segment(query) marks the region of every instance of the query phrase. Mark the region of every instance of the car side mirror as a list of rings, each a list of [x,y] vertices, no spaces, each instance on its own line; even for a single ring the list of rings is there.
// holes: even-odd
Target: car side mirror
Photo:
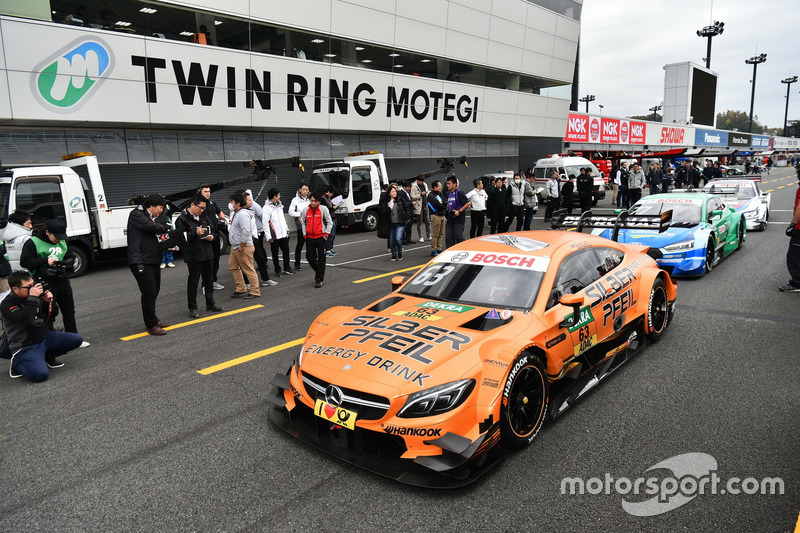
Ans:
[[[715,210],[710,212],[708,219],[711,220],[715,218],[720,217],[723,215],[723,211],[721,210]]]
[[[405,281],[406,278],[403,276],[392,276],[391,281],[392,291],[395,291],[400,288]]]
[[[582,305],[583,307],[584,300],[583,296],[576,294],[566,294],[561,297],[559,301],[560,304],[566,306],[571,307],[573,310],[571,318],[565,319],[560,325],[560,327],[570,328],[580,322],[580,312]]]

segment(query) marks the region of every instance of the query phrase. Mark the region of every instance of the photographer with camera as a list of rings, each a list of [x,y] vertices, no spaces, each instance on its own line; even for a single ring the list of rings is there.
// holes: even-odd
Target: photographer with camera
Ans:
[[[56,331],[52,329],[52,322],[58,313],[58,306],[53,300],[53,294],[44,288],[41,283],[36,283],[27,271],[13,271],[7,278],[12,291],[0,304],[0,309],[12,357],[9,374],[13,378],[24,376],[34,382],[46,381],[50,373],[49,369],[62,367],[63,363],[55,359],[80,346],[84,340],[78,333]]]
[[[187,298],[190,318],[200,318],[197,302],[197,288],[198,282],[202,277],[206,306],[206,310],[220,312],[225,310],[215,303],[213,281],[214,240],[216,235],[216,229],[208,224],[208,219],[202,216],[207,207],[207,200],[202,196],[198,194],[191,199],[189,207],[185,209],[177,220],[176,225],[177,231],[181,233],[186,242],[181,248],[183,252],[183,258],[188,268],[189,274],[187,284]]]
[[[127,258],[129,267],[137,282],[141,295],[141,306],[146,329],[150,335],[164,335],[169,324],[158,319],[156,312],[156,301],[160,291],[161,273],[160,269],[162,244],[159,240],[159,235],[169,232],[167,226],[160,218],[166,205],[166,200],[159,194],[151,194],[145,198],[142,203],[130,212],[127,227]],[[166,248],[168,244],[164,243],[162,247]]]
[[[64,327],[67,332],[77,333],[77,327],[75,317],[75,308],[72,288],[67,274],[72,272],[74,257],[68,248],[66,230],[66,223],[60,219],[51,219],[46,221],[44,231],[35,231],[27,242],[23,246],[20,258],[20,266],[28,270],[35,280],[46,284],[61,309]]]

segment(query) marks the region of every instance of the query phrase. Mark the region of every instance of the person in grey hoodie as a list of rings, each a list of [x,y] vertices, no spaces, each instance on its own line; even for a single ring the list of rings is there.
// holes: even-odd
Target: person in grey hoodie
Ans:
[[[23,246],[28,239],[30,239],[32,232],[32,222],[30,217],[27,213],[16,211],[8,217],[8,224],[3,233],[3,240],[5,243],[9,261],[12,271],[16,271],[21,269],[19,262]]]
[[[644,172],[640,168],[639,163],[634,163],[632,166],[628,176],[628,196],[629,204],[632,205],[636,203],[641,197],[643,188],[646,181]]]

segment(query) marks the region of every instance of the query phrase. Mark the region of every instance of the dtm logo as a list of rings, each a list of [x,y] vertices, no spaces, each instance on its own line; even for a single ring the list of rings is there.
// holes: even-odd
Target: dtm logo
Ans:
[[[38,65],[32,78],[33,92],[45,103],[61,112],[69,112],[80,107],[87,100],[87,96],[100,85],[110,72],[113,66],[113,57],[108,46],[99,40],[80,38]]]

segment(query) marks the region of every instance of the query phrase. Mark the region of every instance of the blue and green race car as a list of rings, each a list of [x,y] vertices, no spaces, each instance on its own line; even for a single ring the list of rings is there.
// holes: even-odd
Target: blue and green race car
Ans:
[[[741,247],[745,239],[746,229],[746,219],[732,207],[727,206],[723,198],[716,195],[696,192],[657,194],[644,197],[630,208],[629,215],[656,215],[672,209],[672,219],[669,228],[663,232],[645,229],[619,229],[618,242],[644,245],[660,250],[661,256],[657,261],[660,267],[674,276],[700,276],[709,271],[722,259]],[[613,230],[607,229],[592,232],[611,239]]]

